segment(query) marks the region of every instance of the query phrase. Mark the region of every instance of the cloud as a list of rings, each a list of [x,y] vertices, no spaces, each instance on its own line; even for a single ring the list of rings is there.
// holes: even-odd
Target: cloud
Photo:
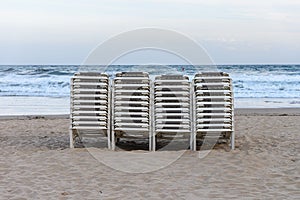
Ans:
[[[200,42],[204,42],[208,47],[216,47],[211,51],[218,51],[221,57],[220,49],[234,51],[238,56],[244,53],[237,50],[242,49],[252,49],[247,51],[258,55],[262,47],[266,50],[281,46],[293,52],[299,51],[300,17],[300,1],[292,0],[281,1],[277,0],[254,0],[250,1],[240,0],[100,0],[26,0],[11,0],[1,2],[0,13],[0,25],[1,29],[0,36],[0,52],[6,52],[7,47],[11,46],[10,50],[20,48],[18,56],[22,56],[24,51],[33,52],[42,51],[45,55],[54,49],[63,49],[68,54],[77,54],[83,47],[87,51],[115,34],[140,27],[160,27],[179,31],[188,35]],[[13,58],[15,51],[10,51],[5,56]],[[33,50],[32,45],[39,46]],[[31,55],[33,60],[35,55]]]

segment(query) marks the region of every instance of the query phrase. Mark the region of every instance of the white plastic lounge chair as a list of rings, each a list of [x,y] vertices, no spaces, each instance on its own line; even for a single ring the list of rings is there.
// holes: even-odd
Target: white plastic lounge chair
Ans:
[[[233,100],[232,81],[227,73],[219,72],[203,72],[195,75],[193,83],[194,85],[194,118],[195,124],[193,135],[193,150],[196,150],[196,139],[199,138],[200,139],[212,137],[219,138],[217,139],[231,140],[231,149],[234,149],[234,123]]]
[[[145,137],[150,138],[151,128],[150,123],[151,119],[150,110],[150,81],[148,73],[136,72],[122,72],[117,74],[113,81],[112,94],[112,137],[112,149],[115,149],[115,143],[121,138],[143,138]],[[149,142],[149,150],[151,150],[151,142]]]
[[[180,75],[162,75],[156,77],[154,83],[154,131],[152,139],[153,150],[157,149],[156,148],[156,138],[168,139],[181,138],[187,138],[184,136],[189,136],[191,131],[191,112],[190,103],[191,99],[190,88],[190,83],[188,77]]]
[[[70,147],[73,148],[74,146],[74,142],[76,137],[80,137],[92,135],[93,136],[101,134],[107,135],[108,143],[108,148],[110,148],[110,118],[109,120],[110,112],[110,102],[109,79],[108,75],[103,73],[85,72],[79,72],[74,75],[71,79],[71,95],[70,118],[71,122],[70,131]]]

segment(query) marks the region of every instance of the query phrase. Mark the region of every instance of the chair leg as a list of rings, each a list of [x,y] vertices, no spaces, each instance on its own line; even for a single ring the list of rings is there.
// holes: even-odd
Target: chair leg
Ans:
[[[156,151],[156,140],[157,142],[156,137],[155,131],[152,136],[152,151]]]
[[[109,133],[107,133],[107,139],[108,145],[108,149],[112,149],[111,144],[111,134]]]
[[[73,133],[74,132],[73,129],[71,129],[69,130],[70,144],[70,148],[74,148],[74,137],[75,137]]]
[[[193,150],[193,133],[191,131],[190,138],[190,150]]]
[[[190,148],[192,151],[196,151],[196,139],[195,134],[193,131],[190,135]]]
[[[149,134],[149,151],[152,151],[152,134]]]
[[[115,139],[115,134],[113,130],[111,137],[111,147],[114,152],[115,148],[115,144],[116,146]]]
[[[230,139],[231,145],[231,150],[234,150],[235,148],[235,133],[233,132],[232,131]]]

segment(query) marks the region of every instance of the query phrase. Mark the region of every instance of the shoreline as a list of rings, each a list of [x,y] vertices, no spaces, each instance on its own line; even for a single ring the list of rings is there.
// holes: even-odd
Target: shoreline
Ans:
[[[235,109],[235,115],[238,116],[300,116],[300,108],[239,108]],[[0,115],[0,120],[18,119],[22,120],[23,119],[69,119],[69,114],[41,114],[37,115]]]
[[[70,111],[70,97],[44,97],[10,96],[0,96],[0,118],[10,116],[44,116],[53,115],[57,116],[68,115]],[[300,114],[300,98],[235,98],[234,103],[235,110],[237,111],[237,114],[241,113],[245,113],[245,111],[240,112],[239,110],[252,110],[250,111],[246,111],[247,114],[253,112],[254,109],[257,114],[264,112],[271,113],[271,110],[276,109],[287,109],[284,112]],[[278,114],[278,111],[274,112]]]

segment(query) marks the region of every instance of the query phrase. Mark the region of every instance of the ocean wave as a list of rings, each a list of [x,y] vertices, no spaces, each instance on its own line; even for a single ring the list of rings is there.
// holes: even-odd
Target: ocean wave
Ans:
[[[151,76],[173,73],[178,74],[186,74],[191,80],[197,71],[217,70],[229,73],[233,80],[234,91],[237,98],[300,98],[300,65],[238,65],[206,66],[193,66],[171,65],[156,67],[152,65],[138,66],[140,65],[117,65],[106,68],[106,71],[112,78],[116,72],[125,71],[144,71],[149,72]],[[94,72],[102,67],[92,66],[51,66],[0,66],[0,96],[41,96],[60,97],[68,96],[70,91],[69,86],[70,78],[76,71],[81,70],[88,71],[93,69]]]

